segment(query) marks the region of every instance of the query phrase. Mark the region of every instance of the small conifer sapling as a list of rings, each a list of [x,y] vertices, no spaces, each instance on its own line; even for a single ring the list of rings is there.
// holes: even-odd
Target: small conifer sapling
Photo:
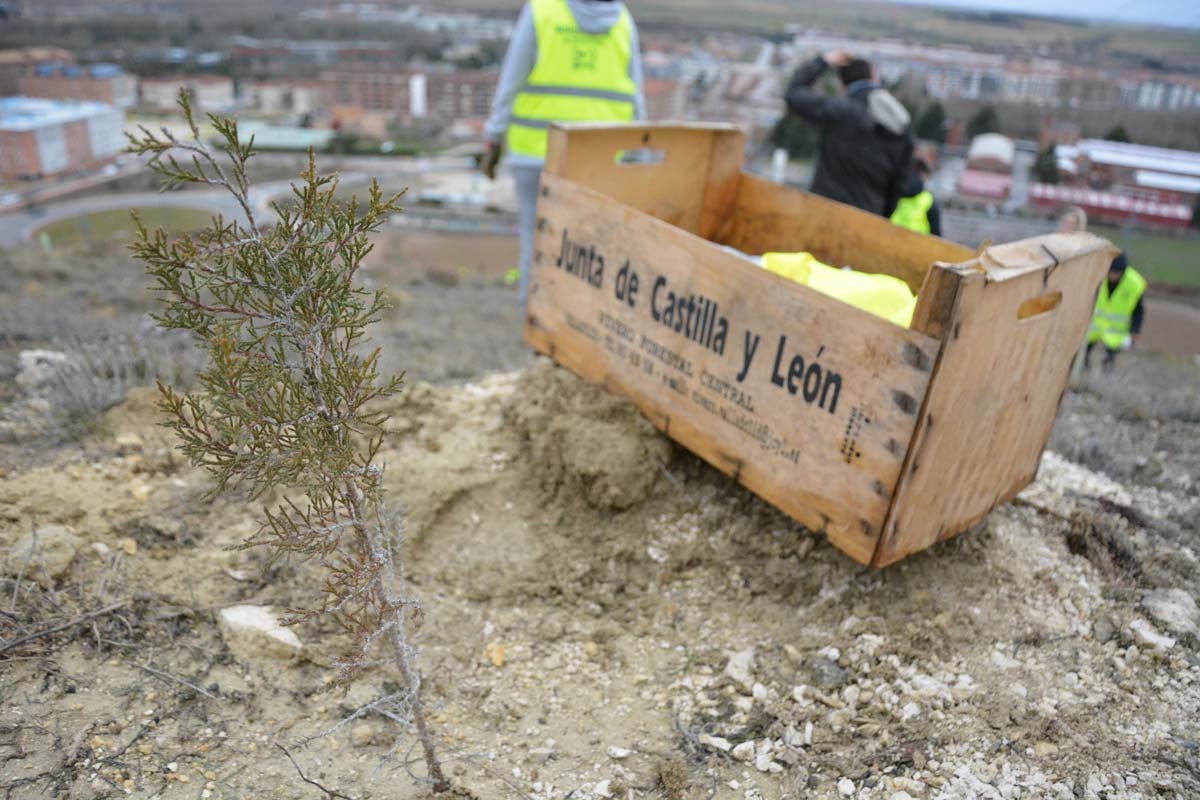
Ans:
[[[385,198],[374,182],[365,203],[337,201],[337,177],[317,175],[313,153],[289,204],[271,204],[277,218],[270,224],[257,218],[246,169],[254,143],[240,141],[236,120],[208,115],[227,155],[221,157],[203,141],[185,92],[178,99],[191,135],[181,139],[167,130],[131,135],[128,151],[143,155],[168,187],[192,183],[223,188],[238,202],[243,219],[216,218],[197,234],[172,240],[161,230],[150,231],[138,221],[134,250],[161,296],[159,324],[192,332],[210,356],[194,391],[182,393],[160,383],[160,406],[192,464],[204,467],[214,478],[213,494],[239,488],[255,498],[277,488],[292,497],[271,511],[247,546],[267,545],[274,558],[296,557],[317,563],[324,576],[320,596],[304,608],[292,610],[289,624],[325,615],[353,636],[355,646],[337,665],[344,680],[368,666],[391,664],[403,677],[401,689],[366,705],[336,727],[368,713],[380,714],[413,731],[420,744],[435,792],[449,789],[426,718],[419,665],[411,634],[422,618],[420,602],[407,590],[402,557],[403,531],[399,515],[388,510],[382,490],[383,465],[379,459],[386,416],[371,405],[399,391],[403,375],[380,379],[378,349],[367,350],[366,332],[387,306],[381,294],[356,286],[356,276],[371,249],[370,236],[397,207],[398,196]]]

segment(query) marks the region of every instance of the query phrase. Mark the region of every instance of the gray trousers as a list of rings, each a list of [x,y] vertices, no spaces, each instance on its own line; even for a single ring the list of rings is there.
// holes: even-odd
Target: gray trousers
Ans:
[[[525,307],[527,301],[534,244],[534,237],[537,213],[537,205],[541,171],[541,166],[515,165],[511,167],[515,180],[519,211],[520,258],[519,265],[519,300],[521,307]]]

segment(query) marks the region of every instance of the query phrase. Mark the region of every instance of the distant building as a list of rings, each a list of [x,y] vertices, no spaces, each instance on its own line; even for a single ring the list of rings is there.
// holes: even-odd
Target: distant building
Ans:
[[[233,109],[236,104],[233,79],[227,77],[211,75],[198,75],[196,76],[178,76],[159,78],[143,78],[139,84],[139,105],[144,108],[162,111],[170,111],[176,107],[178,94],[181,88],[186,90],[195,109],[204,112],[227,112]]]
[[[229,62],[233,72],[238,78],[294,78],[298,76],[314,76],[322,70],[353,63],[371,64],[377,68],[385,69],[396,61],[396,50],[392,43],[384,41],[360,41],[350,42],[311,40],[301,41],[279,40],[262,40],[249,37],[235,37],[230,49]]]
[[[35,67],[32,72],[17,78],[18,93],[26,96],[62,100],[82,100],[98,102],[124,109],[134,106],[137,99],[137,79],[114,64],[97,64],[85,67],[59,63],[44,63]]]
[[[124,116],[122,111],[110,105],[93,102],[63,101],[19,96],[0,98],[0,180],[37,179],[77,170],[93,168],[114,161],[125,145],[123,133]]]
[[[0,50],[0,96],[15,95],[18,91],[18,80],[25,75],[32,74],[37,67],[52,65],[74,65],[75,59],[73,54],[60,48],[48,47],[32,47]]]
[[[1192,217],[1192,206],[1176,202],[1164,202],[1111,191],[1099,191],[1081,187],[1033,183],[1029,190],[1029,199],[1034,206],[1057,214],[1067,206],[1078,206],[1086,212],[1089,220],[1114,224],[1121,224],[1132,221],[1153,227],[1183,229],[1189,227]]]
[[[1184,204],[1191,207],[1200,195],[1200,153],[1188,151],[1084,138],[1072,145],[1056,146],[1056,159],[1066,182],[1075,186],[1094,190],[1111,191],[1123,196],[1147,201]]]
[[[353,108],[390,114],[394,120],[406,123],[427,117],[446,122],[487,117],[498,77],[495,71],[457,70],[387,70],[364,64],[322,72],[319,79],[322,89],[322,105],[329,109],[338,108],[343,111]]]
[[[1066,205],[1077,205],[1083,208],[1090,219],[1115,224],[1130,222],[1161,228],[1186,228],[1191,221],[1193,208],[1200,197],[1200,153],[1102,140],[1083,139],[1070,144],[1059,144],[1055,149],[1060,185],[1032,184],[1028,197],[1033,205],[1054,213]]]
[[[456,71],[431,71],[426,74],[428,115],[444,121],[465,118],[486,118],[490,112],[491,101],[498,81],[498,73],[493,71],[460,70]]]
[[[249,80],[241,82],[238,100],[242,107],[266,114],[291,114],[296,115],[315,114],[321,110],[321,84],[315,80],[292,80],[274,79],[272,80]]]

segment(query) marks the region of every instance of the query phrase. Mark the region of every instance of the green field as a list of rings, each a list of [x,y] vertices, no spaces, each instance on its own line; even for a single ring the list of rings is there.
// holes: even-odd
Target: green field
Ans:
[[[1179,286],[1200,287],[1200,237],[1195,235],[1183,236],[1158,235],[1141,232],[1129,232],[1116,228],[1096,225],[1088,229],[1108,239],[1125,251],[1130,263],[1151,282]]]
[[[170,233],[178,233],[196,230],[207,225],[212,214],[198,209],[163,207],[145,207],[142,208],[110,210],[55,221],[39,229],[34,235],[35,240],[40,241],[43,234],[48,235],[51,246],[56,248],[76,246],[84,243],[119,244],[132,241],[136,230],[130,214],[135,210],[148,228],[162,227]]]

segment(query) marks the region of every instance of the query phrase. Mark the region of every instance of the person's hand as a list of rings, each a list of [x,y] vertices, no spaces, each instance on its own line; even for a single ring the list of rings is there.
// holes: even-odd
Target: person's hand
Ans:
[[[502,146],[497,142],[489,142],[483,158],[480,163],[480,171],[490,180],[495,180],[497,166],[500,160],[502,153]]]
[[[848,50],[842,49],[835,49],[824,54],[823,58],[827,65],[836,68],[846,66],[853,60],[853,56]]]

